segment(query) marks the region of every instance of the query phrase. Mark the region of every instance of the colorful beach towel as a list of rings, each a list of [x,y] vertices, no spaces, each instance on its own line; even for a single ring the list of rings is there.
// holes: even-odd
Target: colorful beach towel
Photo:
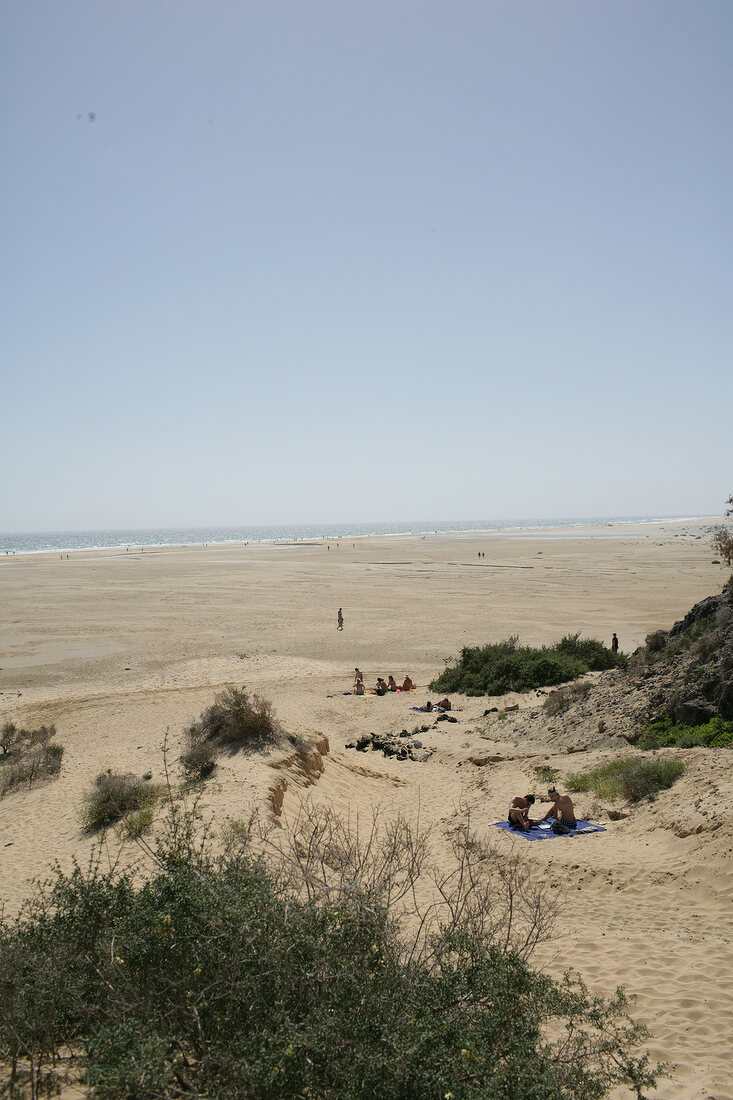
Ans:
[[[491,822],[492,825],[517,837],[531,841],[540,840],[573,838],[573,836],[606,831],[604,827],[582,820],[578,820],[577,827],[566,834],[558,834],[552,831],[549,820],[538,826],[533,826],[527,831],[512,827],[507,820]]]

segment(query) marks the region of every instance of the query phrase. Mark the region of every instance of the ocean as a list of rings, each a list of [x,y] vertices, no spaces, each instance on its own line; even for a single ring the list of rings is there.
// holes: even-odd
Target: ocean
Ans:
[[[572,528],[589,526],[597,529],[595,537],[613,537],[613,532],[606,530],[609,526],[630,523],[638,524],[686,520],[692,521],[698,517],[642,516],[609,516],[611,517],[537,518],[506,520],[428,521],[278,525],[272,526],[154,528],[0,533],[0,554],[62,552],[85,550],[138,548],[149,546],[191,546],[232,544],[249,542],[304,541],[315,539],[355,538],[368,536],[465,534],[478,531],[518,533],[556,528],[572,533]]]

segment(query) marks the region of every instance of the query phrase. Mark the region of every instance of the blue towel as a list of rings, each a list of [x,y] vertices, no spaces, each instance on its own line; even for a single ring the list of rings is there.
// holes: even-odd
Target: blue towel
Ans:
[[[568,834],[557,834],[550,828],[541,828],[537,826],[533,826],[527,831],[515,828],[505,821],[491,823],[495,826],[516,836],[530,841],[541,840],[570,838],[578,834],[583,835],[590,833],[607,831],[604,827],[582,820],[577,820],[577,827]]]

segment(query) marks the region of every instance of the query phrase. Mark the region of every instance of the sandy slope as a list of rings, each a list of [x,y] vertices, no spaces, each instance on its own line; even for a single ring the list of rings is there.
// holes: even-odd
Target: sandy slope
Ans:
[[[575,629],[607,639],[615,629],[625,650],[632,650],[650,630],[668,626],[725,579],[693,524],[668,525],[614,530],[615,538],[397,538],[301,544],[155,552],[0,560],[0,587],[6,612],[0,675],[0,718],[28,725],[54,721],[66,750],[61,777],[44,787],[10,795],[0,802],[0,898],[13,913],[53,858],[65,866],[86,856],[93,842],[80,831],[77,813],[84,792],[97,772],[109,767],[162,777],[161,745],[168,729],[172,770],[184,724],[202,711],[222,684],[244,684],[270,698],[288,731],[328,736],[330,748],[321,777],[307,789],[293,772],[284,795],[282,821],[288,826],[304,794],[348,814],[369,816],[375,803],[429,822],[440,839],[470,813],[474,827],[501,845],[511,845],[567,897],[562,934],[541,948],[537,958],[554,974],[575,966],[594,990],[609,992],[621,983],[638,996],[636,1014],[652,1031],[652,1054],[674,1063],[674,1077],[659,1090],[663,1097],[733,1097],[729,1051],[733,1050],[733,932],[731,894],[733,781],[729,752],[688,751],[686,776],[652,805],[637,808],[600,835],[533,845],[490,828],[515,792],[542,788],[533,769],[546,762],[566,773],[616,755],[610,743],[573,754],[555,739],[482,717],[487,700],[459,700],[458,723],[438,723],[410,712],[409,706],[428,697],[424,685],[461,646],[516,634],[536,645]],[[206,796],[218,819],[243,817],[256,805],[267,806],[267,792],[282,775],[265,756],[225,757]],[[427,763],[401,762],[344,748],[360,732],[412,729],[417,723],[431,726],[421,739],[435,751]],[[357,663],[368,677],[409,672],[421,687],[415,696],[343,696]],[[608,808],[579,800],[578,811],[603,816]],[[481,768],[468,760],[481,754],[499,757]],[[344,606],[345,631],[335,631],[337,606]],[[519,698],[520,706],[537,712],[541,699]]]

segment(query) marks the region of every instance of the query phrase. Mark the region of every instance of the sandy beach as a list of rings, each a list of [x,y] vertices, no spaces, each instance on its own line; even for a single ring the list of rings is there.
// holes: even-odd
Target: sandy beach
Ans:
[[[607,832],[563,843],[529,844],[491,828],[514,794],[541,787],[534,768],[548,762],[562,773],[584,769],[623,752],[607,743],[568,755],[556,741],[527,740],[507,723],[488,725],[483,713],[498,701],[453,697],[457,722],[430,727],[423,739],[436,752],[424,763],[361,755],[345,746],[363,732],[411,730],[421,718],[409,709],[431,697],[426,685],[463,646],[519,635],[522,644],[541,645],[572,631],[609,642],[613,631],[629,654],[655,629],[667,629],[699,600],[720,590],[730,571],[714,563],[705,531],[716,519],[554,532],[409,536],[120,552],[102,551],[0,558],[0,587],[5,614],[0,662],[0,719],[28,727],[54,723],[65,754],[59,779],[0,800],[0,902],[11,915],[54,860],[65,869],[87,857],[93,841],[78,824],[82,797],[96,775],[107,768],[163,776],[162,745],[167,732],[173,771],[184,729],[225,686],[245,686],[269,699],[287,732],[328,738],[323,773],[307,788],[292,774],[284,793],[280,822],[287,828],[305,796],[353,818],[375,807],[417,816],[444,837],[470,814],[473,827],[498,843],[516,846],[528,863],[566,894],[564,928],[539,949],[534,961],[556,976],[573,966],[595,992],[610,994],[621,984],[638,999],[632,1013],[651,1030],[651,1054],[672,1066],[659,1097],[733,1099],[730,1052],[733,1048],[733,784],[729,750],[678,750],[688,767],[674,788],[607,825]],[[244,818],[255,806],[270,812],[270,793],[279,773],[266,755],[224,757],[204,799],[217,821]],[[418,687],[415,695],[348,696],[355,665],[371,687],[378,675],[411,676]],[[690,807],[701,797],[715,803],[722,825],[683,836]],[[502,698],[501,704],[538,709],[535,693]],[[489,749],[495,760],[479,768],[468,759]],[[590,801],[578,796],[580,817],[591,812]],[[337,608],[343,607],[344,630],[336,631]]]

